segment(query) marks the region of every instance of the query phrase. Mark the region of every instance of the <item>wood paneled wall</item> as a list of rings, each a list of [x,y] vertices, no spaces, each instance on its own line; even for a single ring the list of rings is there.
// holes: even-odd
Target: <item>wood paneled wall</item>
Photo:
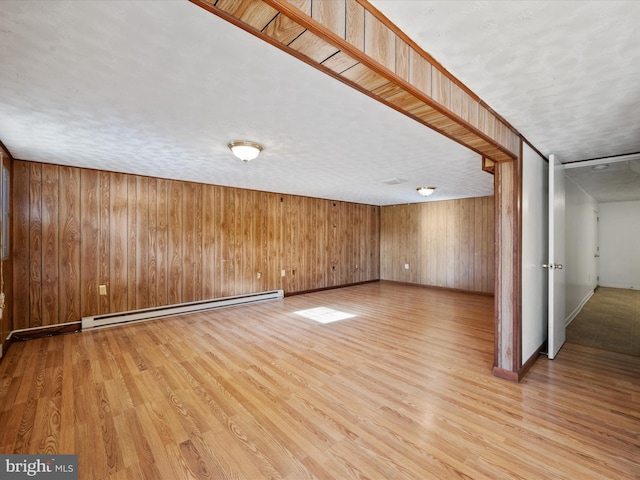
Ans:
[[[13,178],[14,330],[77,321],[82,317],[278,289],[291,293],[379,279],[379,254],[380,208],[374,206],[216,186],[31,162],[14,161]],[[107,296],[99,296],[99,285],[107,285]]]
[[[381,218],[381,279],[486,293],[494,293],[494,197],[474,198],[382,207]],[[405,269],[405,264],[409,264],[409,269]]]

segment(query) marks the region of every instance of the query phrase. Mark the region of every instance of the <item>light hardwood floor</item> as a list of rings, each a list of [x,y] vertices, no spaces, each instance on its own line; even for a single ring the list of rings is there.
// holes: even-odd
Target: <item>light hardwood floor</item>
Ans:
[[[518,386],[492,376],[493,344],[493,298],[431,290],[382,282],[285,298],[276,301],[13,344],[0,367],[0,453],[77,453],[81,479],[119,478],[348,479],[446,479],[450,478],[599,479],[640,478],[640,358],[566,344],[553,362],[541,357]],[[356,315],[346,320],[321,325],[294,312],[322,306]]]

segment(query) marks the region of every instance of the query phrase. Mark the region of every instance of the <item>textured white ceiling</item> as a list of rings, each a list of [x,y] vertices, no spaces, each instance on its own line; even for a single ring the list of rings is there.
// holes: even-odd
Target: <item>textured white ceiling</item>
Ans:
[[[640,190],[640,154],[619,157],[614,161],[607,159],[568,164],[564,173],[584,190],[590,193],[600,203],[623,201],[637,201]]]
[[[0,138],[16,158],[380,205],[423,201],[414,188],[426,184],[439,187],[430,200],[489,195],[493,190],[493,177],[481,171],[479,156],[186,1],[5,1],[0,2]],[[504,117],[544,154],[555,153],[564,161],[640,151],[638,108],[638,2],[431,2],[377,1],[372,3]],[[232,157],[225,144],[237,138],[260,142],[266,148],[259,158],[246,165]],[[395,185],[380,183],[393,177],[409,181]],[[553,4],[561,4],[570,21],[559,15]]]
[[[640,10],[638,0],[620,1],[449,1],[371,0],[372,4],[508,121],[546,157],[553,152],[562,163],[640,152]],[[614,178],[613,167],[607,176],[582,174],[581,178],[589,187],[597,185],[599,194],[608,189],[607,199],[640,199],[640,189],[624,180],[623,174]]]
[[[493,177],[482,171],[479,156],[188,2],[3,2],[0,15],[0,138],[16,158],[340,200],[380,205],[422,201],[415,188],[425,184],[439,187],[430,200],[489,195],[493,192]],[[263,143],[265,149],[257,160],[244,164],[231,155],[226,144],[237,138]],[[392,186],[380,182],[395,177],[409,180]]]

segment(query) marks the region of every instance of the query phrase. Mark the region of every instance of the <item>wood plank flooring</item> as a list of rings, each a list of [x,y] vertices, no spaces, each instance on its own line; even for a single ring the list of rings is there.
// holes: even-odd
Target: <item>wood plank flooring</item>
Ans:
[[[555,360],[539,359],[519,386],[493,377],[493,298],[425,289],[382,282],[285,298],[281,300],[13,344],[0,367],[0,453],[78,453],[80,479],[360,479],[512,479],[613,479],[640,478],[640,358],[566,344]],[[321,306],[356,315],[349,319],[322,325],[294,312]]]

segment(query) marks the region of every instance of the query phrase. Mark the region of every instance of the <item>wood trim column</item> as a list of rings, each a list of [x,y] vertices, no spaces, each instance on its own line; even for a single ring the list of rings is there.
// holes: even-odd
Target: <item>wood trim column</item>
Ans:
[[[522,327],[521,312],[522,244],[521,240],[522,222],[521,194],[522,189],[522,152],[514,162],[501,162],[495,164],[494,184],[495,206],[495,322],[494,361],[493,375],[515,382],[519,382],[519,373],[522,366],[521,352],[522,346]]]

